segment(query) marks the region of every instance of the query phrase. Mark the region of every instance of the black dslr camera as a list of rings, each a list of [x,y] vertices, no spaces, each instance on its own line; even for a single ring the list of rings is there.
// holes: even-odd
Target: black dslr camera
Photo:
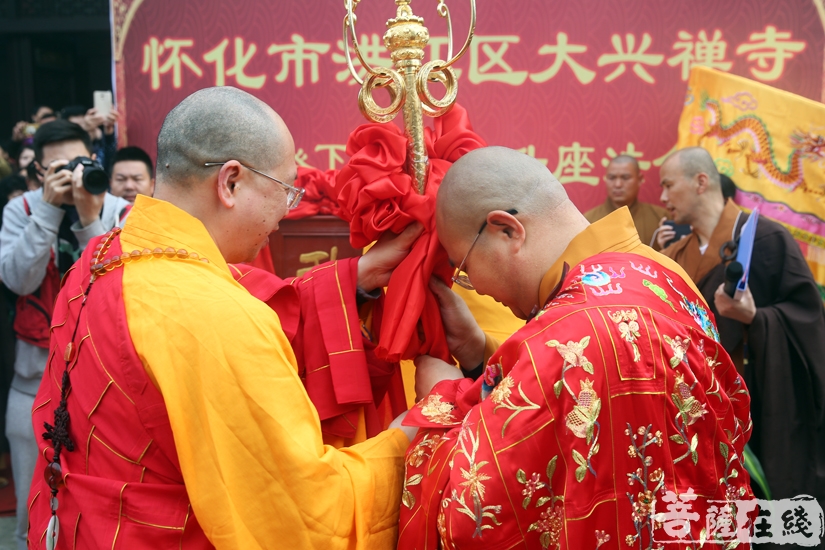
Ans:
[[[91,194],[98,195],[107,191],[109,187],[109,180],[108,176],[100,163],[88,157],[79,156],[60,169],[73,172],[78,165],[83,165],[83,174],[82,179],[84,188]]]

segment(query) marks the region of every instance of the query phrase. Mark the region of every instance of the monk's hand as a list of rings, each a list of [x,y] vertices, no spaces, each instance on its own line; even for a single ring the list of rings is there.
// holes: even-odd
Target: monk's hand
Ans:
[[[415,368],[415,383],[416,401],[420,400],[429,395],[435,385],[444,380],[456,380],[463,379],[464,375],[460,369],[439,359],[426,355],[421,355],[414,360]]]
[[[714,296],[715,305],[720,316],[733,319],[747,325],[751,324],[756,313],[757,309],[754,302],[753,296],[748,286],[738,301],[724,293],[724,284],[721,284],[717,289]]]
[[[369,251],[358,260],[358,287],[368,293],[378,288],[386,287],[393,271],[408,254],[414,243],[423,231],[423,226],[417,222],[412,224],[399,234],[386,232]]]
[[[432,276],[429,286],[438,301],[447,342],[449,350],[463,369],[470,371],[476,368],[484,359],[486,336],[476,321],[464,300],[449,288],[438,278]]]
[[[675,237],[676,233],[674,228],[670,225],[665,225],[665,221],[667,221],[667,217],[663,217],[660,221],[658,230],[656,236],[656,241],[660,249],[664,249],[667,243],[671,241]]]
[[[405,433],[411,442],[415,437],[417,433],[418,428],[407,426],[401,425],[404,419],[408,413],[408,411],[404,411],[390,423],[389,428],[390,429],[396,428],[399,429]]]

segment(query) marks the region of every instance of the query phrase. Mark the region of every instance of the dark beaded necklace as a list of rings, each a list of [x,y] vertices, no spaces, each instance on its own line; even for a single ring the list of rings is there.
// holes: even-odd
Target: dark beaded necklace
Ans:
[[[104,258],[114,240],[122,230],[116,227],[107,233],[97,245],[90,264],[91,276],[84,292],[72,337],[64,350],[63,358],[65,363],[61,383],[61,393],[59,405],[54,412],[54,425],[44,422],[45,433],[42,434],[43,439],[52,441],[54,452],[52,460],[46,466],[44,476],[51,491],[50,505],[52,516],[49,522],[46,535],[46,550],[52,550],[56,547],[59,531],[59,521],[57,517],[58,503],[57,495],[60,488],[65,484],[60,461],[60,456],[64,448],[70,452],[74,450],[74,443],[69,436],[69,416],[66,400],[71,387],[69,368],[77,353],[77,347],[74,343],[80,323],[80,315],[86,303],[87,298],[96,279],[125,264],[143,259],[159,258],[192,260],[209,263],[208,259],[201,257],[196,253],[169,247],[165,249],[160,248],[139,250],[135,250],[128,254],[116,255],[110,258]]]

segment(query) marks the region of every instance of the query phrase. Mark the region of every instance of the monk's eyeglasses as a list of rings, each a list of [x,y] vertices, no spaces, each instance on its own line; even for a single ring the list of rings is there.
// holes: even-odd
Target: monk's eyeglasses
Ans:
[[[293,209],[297,207],[305,193],[305,189],[292,186],[285,183],[263,172],[239,162],[241,165],[249,170],[267,178],[279,184],[287,190],[287,205],[288,209]],[[223,165],[227,162],[206,162],[203,166],[210,167]]]
[[[486,227],[488,222],[485,219],[474,239],[464,258],[456,270],[452,278],[452,282],[467,290],[475,290],[474,286],[471,283],[468,275],[463,273],[462,272],[470,253]],[[515,209],[505,210],[508,214],[515,215],[519,212]]]

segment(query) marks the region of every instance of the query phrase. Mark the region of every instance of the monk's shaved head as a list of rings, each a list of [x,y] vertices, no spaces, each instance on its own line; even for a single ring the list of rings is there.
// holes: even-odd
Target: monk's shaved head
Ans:
[[[587,227],[587,221],[570,201],[564,188],[544,164],[527,155],[505,147],[490,147],[475,150],[465,155],[452,165],[439,188],[436,211],[436,222],[439,239],[453,264],[461,269],[479,293],[489,295],[511,309],[517,317],[527,319],[535,308],[542,278],[574,237]]]
[[[488,213],[495,210],[515,209],[522,215],[549,213],[563,203],[569,201],[566,191],[545,165],[534,158],[514,150],[503,147],[489,147],[475,150],[465,155],[452,165],[442,182],[438,192],[437,215],[440,232],[443,226],[449,227],[449,231],[465,231],[476,232]]]
[[[724,198],[722,194],[720,176],[714,161],[709,152],[699,147],[690,147],[677,151],[669,156],[660,168],[661,190],[660,199],[668,211],[671,218],[678,224],[688,224],[693,226],[695,232],[708,238],[712,232],[724,207]]]
[[[283,142],[289,135],[284,123],[268,105],[246,92],[230,87],[214,87],[195,92],[170,111],[166,117],[158,136],[157,184],[186,186],[205,176],[204,162],[221,162],[233,159],[263,171],[282,162],[285,149]]]
[[[721,182],[719,174],[714,161],[708,151],[700,147],[689,147],[677,151],[670,156],[665,163],[677,162],[682,174],[687,178],[693,178],[698,174],[703,173],[707,175],[709,187],[714,190],[721,189]]]
[[[623,154],[615,157],[611,160],[608,166],[612,164],[628,164],[632,165],[635,169],[636,174],[640,174],[640,167],[637,159],[629,155]]]

